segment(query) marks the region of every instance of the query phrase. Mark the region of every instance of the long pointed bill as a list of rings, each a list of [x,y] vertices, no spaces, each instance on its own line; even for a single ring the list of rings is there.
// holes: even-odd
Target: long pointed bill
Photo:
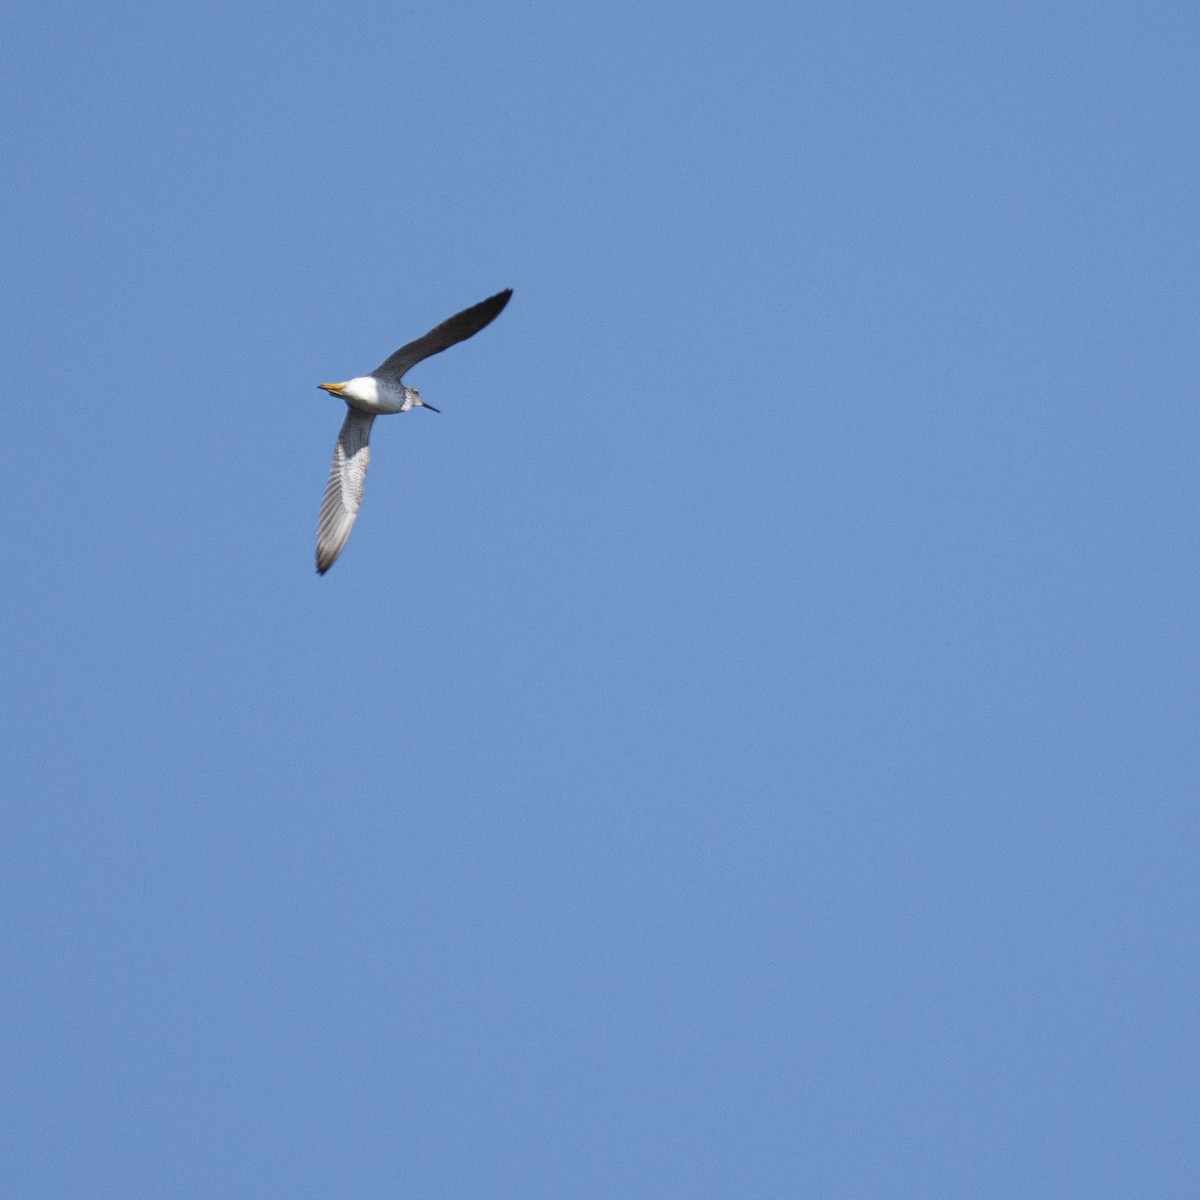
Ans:
[[[419,406],[427,408],[435,412],[440,414],[441,410],[431,405],[427,402],[421,401]]]
[[[342,383],[323,383],[318,385],[319,388],[326,391],[331,394],[340,396],[343,385]]]

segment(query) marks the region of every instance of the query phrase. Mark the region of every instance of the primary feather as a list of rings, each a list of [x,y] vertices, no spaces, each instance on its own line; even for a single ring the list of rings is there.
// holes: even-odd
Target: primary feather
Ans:
[[[335,446],[329,475],[321,506],[318,525],[316,560],[318,573],[324,574],[338,557],[352,530],[362,501],[369,462],[369,438],[375,415],[349,407]]]
[[[377,378],[398,380],[417,363],[455,344],[472,336],[495,319],[504,308],[512,294],[511,289],[507,289],[451,317],[421,337],[398,349],[371,374]]]

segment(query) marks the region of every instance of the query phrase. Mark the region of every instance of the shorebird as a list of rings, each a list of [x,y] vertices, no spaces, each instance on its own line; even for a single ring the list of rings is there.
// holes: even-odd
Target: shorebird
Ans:
[[[404,374],[422,360],[474,335],[495,319],[506,305],[513,291],[507,289],[447,319],[421,337],[401,347],[370,374],[339,383],[321,383],[318,387],[345,400],[349,409],[336,441],[330,472],[319,514],[316,555],[317,572],[323,575],[336,561],[352,530],[362,500],[369,459],[369,436],[376,415],[406,412],[417,406],[441,412],[423,400],[417,390],[400,382]]]

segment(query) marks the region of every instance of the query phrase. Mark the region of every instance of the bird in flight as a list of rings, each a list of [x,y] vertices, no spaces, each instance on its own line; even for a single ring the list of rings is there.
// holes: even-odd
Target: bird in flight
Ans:
[[[322,383],[318,387],[345,400],[349,408],[336,442],[330,472],[319,514],[316,555],[317,572],[322,575],[333,565],[347,541],[361,505],[369,459],[369,435],[376,415],[406,412],[417,406],[440,411],[421,399],[418,390],[400,382],[404,374],[421,361],[476,334],[498,316],[512,296],[508,288],[446,320],[421,337],[401,347],[370,374],[339,383]]]

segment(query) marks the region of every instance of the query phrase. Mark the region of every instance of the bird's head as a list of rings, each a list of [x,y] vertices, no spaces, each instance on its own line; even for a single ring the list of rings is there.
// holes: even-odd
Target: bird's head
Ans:
[[[424,407],[432,411],[441,413],[440,410],[429,404],[421,399],[419,392],[416,388],[407,387],[407,397],[410,407]]]

